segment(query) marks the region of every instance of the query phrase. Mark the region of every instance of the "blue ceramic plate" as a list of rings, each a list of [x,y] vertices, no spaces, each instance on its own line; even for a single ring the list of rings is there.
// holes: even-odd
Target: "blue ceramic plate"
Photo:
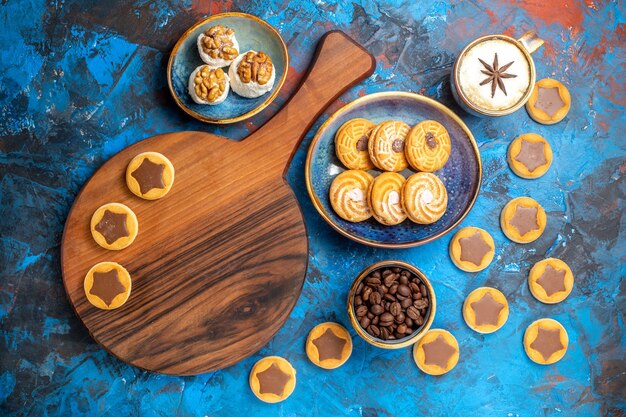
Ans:
[[[168,63],[168,84],[173,97],[177,104],[187,113],[197,119],[209,123],[225,124],[232,123],[246,119],[261,111],[274,100],[285,80],[289,63],[287,48],[281,36],[274,28],[264,21],[254,16],[242,13],[225,13],[212,16],[198,23],[186,31],[174,47]],[[197,37],[205,30],[217,24],[233,28],[242,53],[249,50],[264,51],[272,59],[276,72],[276,81],[271,91],[257,98],[250,99],[239,96],[231,90],[225,101],[218,105],[201,105],[194,102],[188,94],[187,89],[189,76],[196,67],[204,64],[199,55],[197,48]],[[226,66],[223,71],[229,72]]]
[[[335,113],[320,127],[309,148],[306,164],[306,180],[308,191],[314,205],[325,221],[342,234],[358,242],[371,246],[393,248],[417,246],[439,238],[459,224],[473,206],[479,191],[482,174],[482,169],[479,151],[472,134],[464,122],[448,108],[432,99],[417,94],[402,92],[384,92],[364,96],[344,106]],[[352,118],[365,118],[377,123],[391,119],[401,120],[412,126],[424,120],[434,120],[442,124],[448,131],[451,139],[451,154],[445,166],[435,173],[444,183],[448,192],[448,205],[446,213],[439,221],[430,225],[419,225],[407,220],[397,226],[385,226],[372,219],[358,223],[347,222],[338,216],[331,207],[329,196],[330,185],[335,177],[346,169],[335,155],[334,138],[339,127]],[[400,173],[407,177],[414,173],[408,169]],[[375,176],[379,175],[380,171],[373,170],[369,173]]]

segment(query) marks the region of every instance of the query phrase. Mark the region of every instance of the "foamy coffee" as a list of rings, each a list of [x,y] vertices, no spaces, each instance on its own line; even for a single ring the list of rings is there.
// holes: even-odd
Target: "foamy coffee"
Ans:
[[[472,42],[462,51],[455,64],[452,76],[455,97],[461,106],[472,114],[496,116],[508,114],[519,108],[526,102],[533,88],[535,72],[529,49],[525,49],[530,42],[534,42],[532,46],[538,48],[543,42],[530,32],[519,41],[504,35],[491,35],[479,38]]]

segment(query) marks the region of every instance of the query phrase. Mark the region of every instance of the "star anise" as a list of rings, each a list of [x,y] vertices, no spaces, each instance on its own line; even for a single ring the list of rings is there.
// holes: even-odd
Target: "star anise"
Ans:
[[[517,77],[517,75],[505,73],[505,71],[515,62],[512,61],[505,65],[499,68],[497,53],[495,53],[494,60],[492,65],[487,64],[486,62],[479,58],[478,58],[481,63],[487,70],[481,70],[482,73],[488,76],[488,77],[480,83],[481,86],[491,82],[491,97],[494,97],[497,85],[507,96],[506,88],[504,84],[503,79]]]

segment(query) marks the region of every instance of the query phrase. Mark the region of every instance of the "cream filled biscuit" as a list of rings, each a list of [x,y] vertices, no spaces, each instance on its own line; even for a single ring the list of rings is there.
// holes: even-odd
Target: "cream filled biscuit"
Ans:
[[[371,159],[375,166],[382,170],[392,172],[400,172],[408,167],[404,151],[406,137],[410,128],[406,123],[396,120],[388,120],[377,125],[371,133],[368,144],[368,151]]]
[[[255,98],[263,95],[272,90],[275,81],[276,71],[274,66],[270,57],[262,51],[258,52],[251,50],[238,56],[232,63],[229,68],[229,75],[232,89],[237,94],[243,97],[250,98]]]
[[[225,74],[221,68],[213,69],[206,65],[201,65],[194,70],[190,75],[188,85],[188,93],[197,104],[201,104],[216,105],[222,103],[228,95],[230,83],[229,77]]]
[[[235,35],[234,29],[221,25],[217,25],[209,28],[203,32],[198,36],[197,43],[198,51],[201,58],[204,62],[212,68],[224,67],[230,65],[234,59],[239,55],[239,45]]]
[[[358,222],[366,220],[370,218],[372,214],[367,199],[368,189],[374,177],[365,171],[359,170],[348,170],[338,175],[332,182],[329,194],[331,205],[336,213],[345,220],[352,222]]]
[[[395,225],[400,223],[406,219],[406,214],[401,203],[401,195],[402,189],[405,179],[402,175],[394,172],[386,172],[373,179],[369,187],[368,196],[368,202],[374,218],[379,222],[385,225]]]
[[[361,118],[356,118],[348,121],[340,127],[335,136],[335,147],[336,155],[347,168],[365,170],[373,169],[374,165],[370,159],[368,151],[368,144],[370,135],[375,125],[371,121]]]
[[[401,195],[402,199],[402,205],[407,215],[411,221],[420,224],[430,224],[435,222],[443,216],[447,208],[448,199],[446,187],[440,179],[432,173],[421,172],[412,175],[407,179],[403,186]]]
[[[405,155],[410,166],[419,171],[426,172],[433,172],[443,167],[446,163],[449,157],[451,150],[451,143],[449,135],[444,126],[433,120],[426,120],[414,126],[408,134],[405,147]]]

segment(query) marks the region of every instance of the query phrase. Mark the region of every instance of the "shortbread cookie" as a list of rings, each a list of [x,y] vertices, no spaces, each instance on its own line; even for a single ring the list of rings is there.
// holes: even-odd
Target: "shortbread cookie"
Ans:
[[[557,123],[563,119],[569,111],[571,103],[571,98],[568,90],[563,84],[556,80],[548,78],[546,78],[536,82],[532,92],[525,106],[529,114],[536,122],[548,125]]]
[[[138,232],[138,222],[135,214],[128,206],[118,203],[108,203],[98,208],[91,217],[91,234],[97,244],[106,249],[113,250],[120,250],[125,248],[132,244],[136,237]]]
[[[562,359],[567,350],[569,341],[567,332],[563,326],[557,321],[549,318],[542,318],[529,325],[524,334],[524,348],[529,358],[536,363],[544,365],[552,364]]]
[[[269,356],[258,361],[252,368],[249,378],[249,384],[252,391],[260,400],[269,403],[275,403],[280,402],[288,398],[292,393],[296,384],[296,371],[290,363],[286,359],[276,356]]]
[[[452,261],[459,269],[469,272],[475,272],[483,270],[492,262],[495,252],[495,245],[492,236],[484,230],[476,227],[467,227],[459,230],[453,237],[450,243],[449,250],[449,254]]]
[[[507,154],[507,160],[512,171],[517,175],[523,178],[530,179],[538,178],[545,174],[551,165],[552,159],[552,151],[548,142],[542,136],[532,133],[528,133],[520,136],[513,140],[509,146]]]
[[[505,235],[511,240],[518,243],[529,243],[539,238],[545,229],[547,220],[545,212],[541,205],[534,200],[528,197],[520,197],[512,200],[502,210],[500,219],[501,227]]]
[[[400,223],[406,219],[406,214],[401,203],[401,197],[402,187],[406,179],[400,174],[392,172],[384,172],[373,180],[369,187],[368,194],[368,203],[374,218],[379,222],[385,225],[395,225]]]
[[[494,332],[501,328],[508,319],[509,311],[508,303],[506,297],[499,290],[489,287],[480,287],[471,292],[465,300],[463,307],[463,316],[466,323],[471,329],[477,332],[485,334]]]
[[[573,273],[567,264],[561,260],[554,258],[548,258],[536,263],[529,272],[528,281],[529,287],[532,294],[537,300],[547,304],[554,304],[563,301],[571,292],[573,287],[574,279]]]
[[[431,329],[414,345],[413,352],[413,358],[419,369],[428,374],[437,376],[447,373],[455,367],[459,359],[459,346],[455,337],[447,331],[442,329]]]
[[[441,218],[444,214],[447,208],[448,199],[446,187],[440,179],[432,173],[421,172],[412,175],[407,179],[403,186],[401,195],[402,199],[402,205],[409,219],[414,222],[420,224],[432,224]]]
[[[237,94],[243,97],[250,98],[254,98],[259,97],[272,90],[275,81],[276,71],[271,59],[267,54],[262,51],[257,51],[250,50],[240,55],[234,60],[230,66],[228,74],[230,79],[232,90]]]
[[[426,172],[433,172],[443,167],[446,163],[449,157],[451,150],[451,143],[449,135],[444,126],[433,120],[426,120],[415,125],[408,134],[405,146],[405,155],[410,166],[416,170]]]
[[[374,165],[370,159],[368,151],[368,145],[369,137],[375,125],[373,122],[362,118],[356,118],[348,121],[340,127],[335,136],[335,148],[336,154],[339,159],[347,168],[352,169],[369,170],[374,168]]]
[[[130,296],[131,290],[131,277],[127,270],[119,264],[114,262],[101,262],[92,267],[87,273],[84,280],[84,289],[87,300],[97,308],[105,310],[110,310],[118,308],[124,304]]]
[[[230,65],[234,59],[239,55],[239,45],[235,35],[235,30],[225,26],[217,25],[209,28],[204,31],[198,36],[197,45],[199,54],[202,60],[212,68],[224,67]]]
[[[325,369],[334,369],[339,367],[347,361],[352,352],[352,341],[348,330],[339,324],[331,322],[326,322],[318,325],[312,329],[308,336],[306,344],[306,352],[309,359],[316,365]]]
[[[154,200],[164,197],[170,190],[174,181],[175,172],[172,163],[162,154],[155,152],[145,152],[134,157],[130,162],[127,168],[126,175],[127,186],[133,194],[148,200]]]
[[[368,151],[371,159],[375,166],[384,171],[397,172],[404,170],[408,167],[404,151],[406,137],[410,128],[406,123],[395,120],[390,120],[381,123],[375,127],[371,134],[368,144]]]
[[[372,214],[367,199],[368,189],[374,177],[365,171],[359,170],[348,170],[340,174],[333,180],[330,190],[330,201],[334,211],[343,219],[352,222],[358,222],[366,220],[370,218]]]
[[[222,103],[226,98],[228,94],[230,86],[230,81],[229,76],[225,74],[221,68],[212,68],[208,65],[200,65],[190,75],[188,82],[188,92],[195,103],[200,104],[216,105]]]

